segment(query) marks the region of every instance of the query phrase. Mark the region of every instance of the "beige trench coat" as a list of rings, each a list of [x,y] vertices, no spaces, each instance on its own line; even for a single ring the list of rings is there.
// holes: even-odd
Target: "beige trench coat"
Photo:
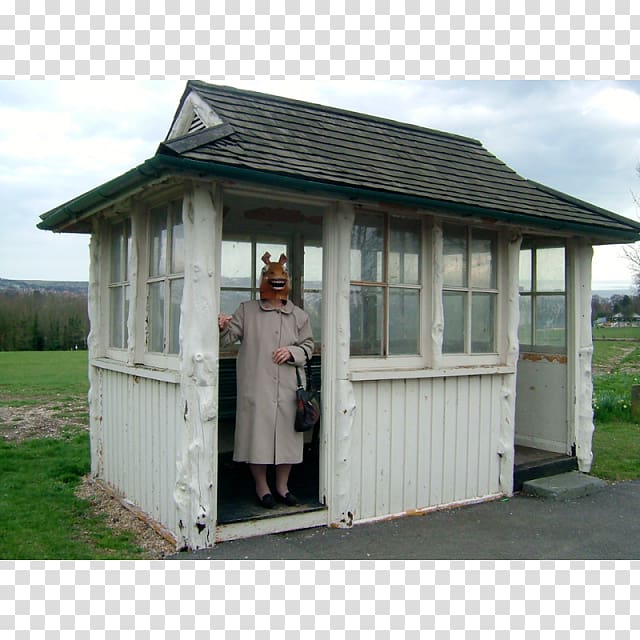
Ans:
[[[304,384],[305,351],[311,357],[313,350],[313,339],[308,313],[288,301],[279,309],[270,309],[263,306],[260,301],[249,301],[241,304],[234,314],[228,327],[220,333],[221,346],[227,346],[239,340],[241,344],[237,360],[237,407],[233,457],[235,461],[259,464],[292,464],[302,462],[304,435],[294,430],[297,382],[295,372],[297,366]],[[272,351],[281,346],[287,346],[295,359],[280,366],[272,361]]]

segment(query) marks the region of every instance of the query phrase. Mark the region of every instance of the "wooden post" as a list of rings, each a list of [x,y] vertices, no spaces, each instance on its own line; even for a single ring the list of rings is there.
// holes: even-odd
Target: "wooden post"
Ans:
[[[568,303],[567,351],[569,359],[569,379],[568,416],[573,433],[579,470],[586,473],[590,472],[592,461],[592,439],[594,430],[592,400],[592,361],[593,349],[591,319],[591,272],[593,249],[591,245],[576,240],[568,243],[567,299]]]
[[[105,235],[105,226],[98,217],[94,217],[90,245],[90,261],[88,299],[88,312],[90,324],[90,332],[87,340],[89,364],[88,368],[89,388],[88,397],[91,455],[91,473],[94,478],[103,476],[104,470],[103,447],[104,440],[102,415],[103,407],[102,380],[102,371],[91,364],[93,359],[104,355],[105,337],[108,325],[103,319],[101,311],[101,300],[100,289],[104,267],[101,259],[104,253],[103,246]]]
[[[351,489],[351,436],[355,406],[352,384],[348,376],[348,369],[350,353],[350,318],[349,305],[350,283],[350,245],[354,214],[353,205],[345,203],[340,203],[325,216],[323,230],[323,283],[325,294],[323,298],[323,341],[324,345],[323,362],[323,448],[326,453],[327,468],[321,479],[327,491],[330,523],[340,527],[350,527],[355,517]]]
[[[218,369],[219,337],[217,318],[219,308],[220,252],[222,229],[222,198],[220,187],[196,184],[184,197],[183,216],[185,239],[185,276],[180,328],[181,360],[181,390],[183,402],[183,416],[182,433],[181,457],[177,461],[177,475],[174,496],[178,512],[180,544],[192,549],[214,546],[217,514],[217,477]]]
[[[631,386],[631,415],[634,422],[640,422],[640,385],[635,384]]]
[[[506,374],[502,377],[501,396],[501,415],[498,444],[500,489],[509,495],[513,493],[513,469],[514,463],[515,429],[517,367],[519,348],[518,336],[519,316],[519,262],[522,237],[516,230],[511,232],[507,231],[507,253],[506,260],[507,266],[504,286],[505,290],[505,296],[504,313],[505,341],[501,347],[505,355],[505,364],[513,369],[514,373]]]

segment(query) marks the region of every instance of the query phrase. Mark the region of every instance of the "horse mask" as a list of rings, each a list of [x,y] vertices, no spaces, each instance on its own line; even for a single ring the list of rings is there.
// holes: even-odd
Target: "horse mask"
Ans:
[[[286,269],[287,257],[282,253],[278,262],[270,262],[271,255],[267,252],[261,257],[266,266],[263,267],[260,285],[260,299],[283,300],[287,300],[289,295],[290,289],[289,275]]]

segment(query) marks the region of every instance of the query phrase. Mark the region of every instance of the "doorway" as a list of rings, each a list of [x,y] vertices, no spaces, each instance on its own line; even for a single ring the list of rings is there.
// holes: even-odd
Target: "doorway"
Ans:
[[[263,254],[268,251],[276,261],[282,252],[288,257],[288,268],[291,284],[290,300],[309,314],[314,338],[314,354],[311,361],[312,379],[317,389],[321,389],[321,367],[322,241],[322,208],[312,205],[293,205],[289,202],[266,200],[261,197],[233,194],[225,194],[222,250],[220,311],[231,315],[242,301],[258,299]],[[236,361],[238,346],[234,345],[220,352],[219,367],[218,477],[218,496],[217,523],[223,525],[291,516],[325,509],[323,492],[319,484],[321,458],[320,425],[305,435],[303,462],[292,467],[289,486],[301,503],[294,507],[279,504],[273,509],[265,509],[258,502],[248,464],[233,462],[236,401]],[[268,479],[273,488],[273,468],[269,468]]]

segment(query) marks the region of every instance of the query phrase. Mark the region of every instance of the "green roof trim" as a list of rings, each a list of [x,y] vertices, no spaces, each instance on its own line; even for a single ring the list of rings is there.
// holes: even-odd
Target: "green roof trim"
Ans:
[[[514,224],[523,224],[537,228],[572,232],[597,238],[632,242],[640,239],[640,224],[530,181],[533,186],[552,193],[559,198],[577,203],[619,223],[625,223],[627,229],[526,215],[522,213],[442,201],[421,196],[414,196],[374,189],[337,184],[321,180],[304,179],[280,173],[240,167],[209,161],[202,161],[167,155],[162,151],[168,151],[167,145],[161,144],[157,154],[131,170],[76,198],[41,215],[41,222],[36,226],[44,230],[62,231],[109,203],[122,198],[157,179],[172,175],[182,175],[240,180],[323,196],[424,208],[433,208],[453,216],[464,217],[483,217]]]

